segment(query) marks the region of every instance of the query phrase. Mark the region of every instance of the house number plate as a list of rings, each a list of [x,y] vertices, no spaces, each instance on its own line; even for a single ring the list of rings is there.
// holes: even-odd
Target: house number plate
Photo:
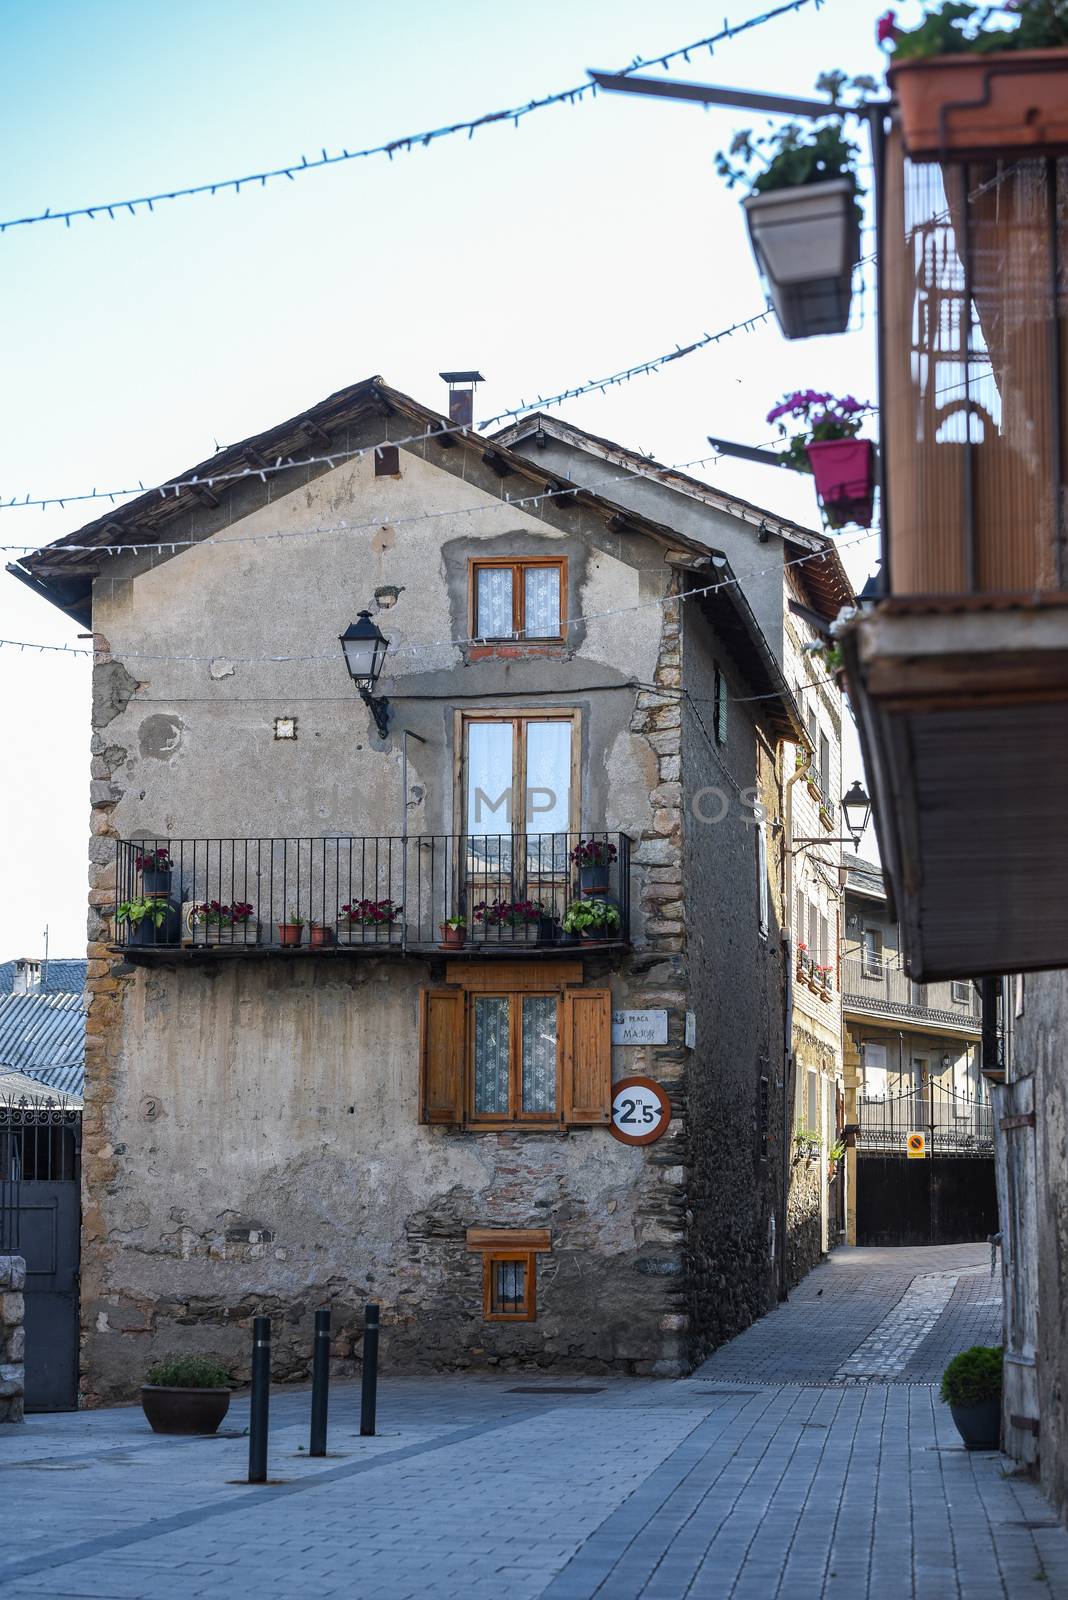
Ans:
[[[670,1101],[662,1086],[648,1077],[631,1077],[614,1084],[613,1090],[611,1132],[615,1138],[626,1144],[643,1145],[653,1142],[664,1133],[671,1119]]]

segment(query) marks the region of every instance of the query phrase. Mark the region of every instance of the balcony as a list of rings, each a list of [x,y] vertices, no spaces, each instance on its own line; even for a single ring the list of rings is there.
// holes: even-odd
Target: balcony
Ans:
[[[924,980],[1068,966],[1068,857],[1057,847],[1068,802],[1068,333],[1068,218],[1063,203],[1068,158],[911,164],[895,130],[887,140],[880,238],[883,510],[883,579],[887,596],[845,632],[841,646],[873,796],[882,852],[912,972]]]
[[[143,839],[117,844],[117,896],[112,948],[135,961],[257,956],[393,956],[444,950],[476,956],[593,952],[627,947],[630,940],[630,840],[624,833],[565,833],[392,837]]]
[[[858,1154],[899,1154],[905,1158],[907,1134],[914,1132],[925,1132],[928,1155],[937,1156],[967,1156],[992,1158],[994,1150],[993,1110],[991,1106],[933,1082],[921,1088],[882,1098],[857,1099],[856,1147]]]
[[[935,1027],[939,1031],[952,1029],[978,1037],[981,1032],[981,1005],[975,986],[969,981],[922,984],[916,982],[897,965],[887,961],[845,957],[842,962],[843,1007],[846,1013],[857,1013],[889,1019],[905,1018]]]

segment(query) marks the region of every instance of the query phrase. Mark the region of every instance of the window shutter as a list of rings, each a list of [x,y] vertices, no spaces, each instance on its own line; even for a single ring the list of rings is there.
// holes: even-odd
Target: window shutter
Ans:
[[[463,1072],[466,1041],[465,1014],[465,995],[462,990],[435,989],[420,991],[420,1010],[421,1120],[431,1124],[461,1125],[463,1121]]]
[[[562,1110],[564,1123],[580,1125],[603,1125],[609,1122],[611,1114],[611,996],[609,990],[577,989],[564,992],[561,1008],[562,1062]]]

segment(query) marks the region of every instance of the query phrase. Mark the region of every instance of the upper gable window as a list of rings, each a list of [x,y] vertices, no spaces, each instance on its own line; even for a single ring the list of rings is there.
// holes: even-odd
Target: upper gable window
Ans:
[[[562,638],[566,589],[566,559],[547,560],[534,558],[507,562],[471,561],[471,635],[480,640],[557,640]]]

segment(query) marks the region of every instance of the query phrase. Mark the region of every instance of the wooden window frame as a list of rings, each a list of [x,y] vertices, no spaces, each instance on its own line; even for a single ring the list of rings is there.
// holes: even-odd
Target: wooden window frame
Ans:
[[[560,1127],[563,1093],[563,1062],[562,991],[552,986],[538,988],[510,989],[483,989],[469,998],[466,1049],[467,1060],[466,1117],[468,1125],[474,1128],[497,1127]],[[522,1106],[522,1030],[523,1002],[529,998],[550,998],[556,1001],[556,1074],[555,1109],[550,1112],[528,1112]],[[474,1020],[477,1003],[485,999],[506,999],[509,1003],[509,1109],[507,1113],[477,1111],[475,1103],[476,1071],[475,1057],[476,1029]]]
[[[454,725],[454,816],[461,825],[456,832],[467,834],[467,728],[474,723],[488,722],[513,724],[512,808],[507,828],[498,829],[497,833],[529,834],[542,832],[526,815],[527,781],[525,723],[562,721],[571,723],[571,751],[568,832],[578,834],[580,830],[581,804],[580,785],[582,730],[582,714],[580,708],[535,707],[507,708],[495,707],[456,710]],[[518,818],[515,797],[519,794],[523,816]]]
[[[535,556],[505,559],[473,558],[469,561],[469,633],[474,643],[561,643],[565,638],[565,623],[567,619],[568,567],[567,558]],[[559,625],[556,634],[528,635],[525,630],[525,571],[530,568],[553,568],[559,571]],[[512,573],[512,633],[507,635],[496,635],[479,632],[477,595],[479,571],[509,569]]]
[[[536,1266],[537,1256],[535,1251],[522,1249],[496,1249],[483,1251],[483,1320],[487,1322],[504,1323],[532,1322],[536,1320]],[[522,1306],[519,1311],[503,1310],[494,1307],[494,1281],[497,1265],[519,1263],[524,1269]]]

